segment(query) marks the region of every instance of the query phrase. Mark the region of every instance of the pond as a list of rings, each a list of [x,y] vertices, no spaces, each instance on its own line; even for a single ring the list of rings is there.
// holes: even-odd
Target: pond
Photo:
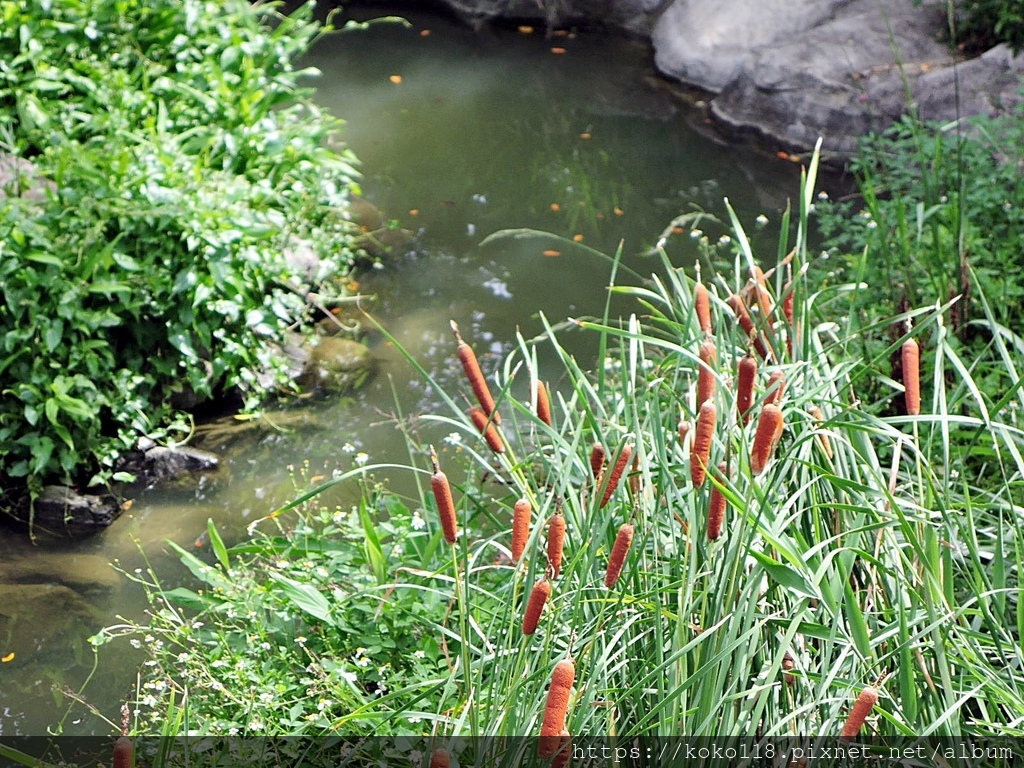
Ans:
[[[684,106],[653,73],[650,51],[641,43],[584,31],[547,37],[540,31],[513,27],[476,34],[444,16],[402,10],[409,24],[383,23],[322,38],[306,62],[324,73],[315,83],[319,102],[347,121],[343,138],[362,160],[364,195],[412,235],[383,268],[356,276],[368,310],[441,383],[459,376],[448,320],[456,320],[486,366],[493,369],[519,333],[528,338],[542,331],[541,313],[553,323],[604,312],[611,266],[604,254],[622,253],[621,280],[633,282],[661,268],[649,250],[675,216],[700,208],[724,218],[725,195],[752,231],[760,213],[772,222],[760,236],[764,253],[775,253],[770,233],[799,182],[799,166],[763,150],[727,144],[715,136],[699,106]],[[392,346],[364,318],[365,339],[381,362],[377,376],[354,397],[319,403],[275,421],[276,427],[238,433],[227,427],[205,445],[224,452],[225,468],[196,482],[136,492],[126,515],[107,531],[83,543],[37,541],[6,533],[0,539],[0,581],[36,584],[18,605],[0,603],[0,656],[15,655],[0,666],[0,735],[41,734],[59,722],[65,733],[110,733],[112,729],[73,697],[92,673],[83,697],[104,716],[116,721],[120,701],[132,698],[138,663],[125,643],[102,649],[95,674],[88,636],[122,616],[140,618],[145,610],[143,590],[111,567],[112,561],[130,575],[150,565],[170,583],[181,576],[166,540],[203,552],[205,522],[212,518],[228,542],[239,540],[247,523],[290,500],[298,484],[362,462],[407,461],[408,452],[395,415],[440,412],[438,403]],[[481,244],[485,237],[505,228],[535,228],[562,237]],[[685,234],[671,237],[665,249],[677,265],[693,264],[698,244]],[[563,338],[582,359],[594,356],[591,341],[581,332]],[[727,231],[710,223],[703,228],[712,239]],[[395,477],[392,484],[400,490],[408,478]]]

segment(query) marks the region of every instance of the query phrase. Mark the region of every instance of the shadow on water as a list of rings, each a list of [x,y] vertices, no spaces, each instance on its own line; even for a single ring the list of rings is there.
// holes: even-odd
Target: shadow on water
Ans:
[[[439,383],[462,390],[448,321],[455,318],[487,368],[494,369],[514,342],[517,330],[529,339],[542,331],[541,313],[553,323],[604,312],[610,262],[574,244],[573,239],[608,255],[621,248],[624,280],[660,269],[647,252],[672,218],[698,207],[724,218],[722,198],[726,193],[747,226],[761,213],[776,223],[799,179],[799,167],[759,151],[726,145],[708,136],[702,114],[671,97],[652,74],[649,51],[637,42],[584,33],[552,39],[511,29],[475,34],[444,17],[406,12],[411,25],[383,24],[322,39],[305,63],[324,73],[314,83],[320,103],[348,121],[343,138],[362,160],[364,195],[415,234],[411,245],[384,268],[357,276],[362,292],[376,296],[370,311]],[[207,433],[205,447],[224,452],[225,468],[197,483],[138,491],[126,515],[102,535],[77,543],[44,541],[33,547],[23,535],[0,535],[0,656],[15,655],[0,666],[0,735],[42,734],[62,717],[72,703],[59,689],[79,690],[94,662],[86,637],[121,617],[141,618],[146,608],[142,590],[111,567],[112,561],[131,575],[151,564],[167,584],[184,577],[164,541],[202,552],[207,518],[214,520],[229,543],[243,537],[246,524],[289,500],[296,492],[295,474],[325,478],[362,460],[403,463],[409,456],[396,416],[441,412],[437,399],[384,337],[368,324],[365,340],[380,360],[379,374],[353,398],[310,404],[298,416],[274,417],[257,429],[241,430],[226,421]],[[137,664],[126,642],[104,647],[85,698],[114,720],[120,703],[134,693]],[[112,729],[77,704],[62,725],[68,733],[110,733]],[[481,241],[498,230],[523,227],[546,230],[563,239]],[[697,243],[683,235],[666,244],[673,264],[690,266],[697,255]],[[593,340],[578,330],[561,338],[582,361],[594,356]],[[390,486],[411,493],[412,479],[395,472]],[[437,439],[441,433],[412,422],[423,438]],[[341,490],[330,503],[350,504],[352,491]],[[707,235],[715,239],[726,230],[707,225]],[[613,314],[634,311],[623,302],[613,306]],[[763,253],[775,253],[774,242],[762,240]]]

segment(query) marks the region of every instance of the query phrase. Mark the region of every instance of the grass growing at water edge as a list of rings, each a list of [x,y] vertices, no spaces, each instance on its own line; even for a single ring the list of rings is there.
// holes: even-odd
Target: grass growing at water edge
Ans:
[[[817,164],[811,164],[800,192],[792,247],[788,214],[781,225],[780,265],[757,261],[735,216],[733,264],[703,277],[710,294],[715,420],[703,484],[695,489],[693,467],[702,330],[693,308],[695,280],[663,257],[660,273],[641,285],[609,286],[636,299],[637,315],[581,322],[606,352],[595,372],[566,353],[553,326],[536,339],[521,338],[494,384],[503,451],[495,454],[458,401],[470,393],[438,392],[451,410],[427,419],[453,435],[438,458],[454,489],[458,530],[454,546],[445,542],[431,491],[402,501],[367,479],[363,501],[353,510],[318,510],[315,492],[303,494],[304,514],[219,555],[219,564],[190,563],[205,592],[151,590],[156,618],[137,632],[152,635],[154,706],[170,691],[183,698],[187,727],[202,732],[430,733],[441,743],[454,736],[538,735],[549,682],[557,663],[571,657],[576,669],[565,726],[573,736],[837,735],[865,687],[880,694],[861,731],[887,737],[1017,733],[1024,711],[1019,602],[1021,433],[973,377],[974,365],[959,358],[947,328],[948,303],[911,310],[864,328],[845,320],[859,284],[818,286],[808,277],[807,222]],[[900,416],[882,400],[861,402],[862,389],[902,398],[902,384],[887,374],[888,356],[911,337],[921,340],[925,398],[919,416]],[[763,471],[750,458],[772,373],[784,378],[781,428]],[[735,377],[740,359],[761,347],[749,425],[737,408]],[[521,559],[513,563],[510,550],[513,507],[527,499],[534,520]],[[1024,344],[989,318],[990,349],[1017,382],[1011,350]],[[521,632],[526,599],[542,578],[552,586],[534,633]],[[557,578],[548,560],[548,520],[557,514],[566,522],[564,549]],[[887,348],[865,358],[863,337],[895,322],[907,330]],[[550,425],[536,415],[532,380],[556,381]],[[617,580],[607,577],[614,541],[625,524],[634,531]],[[727,503],[722,533],[708,539],[708,512],[715,490]],[[555,371],[538,371],[535,351],[548,344],[561,362]],[[754,332],[742,331],[729,297],[744,296]],[[425,445],[415,444],[408,472],[429,476]],[[590,459],[595,442],[608,459],[595,478]],[[622,480],[613,485],[613,466],[628,450]],[[368,466],[358,472],[367,476],[396,471]],[[452,741],[455,751],[481,745]]]

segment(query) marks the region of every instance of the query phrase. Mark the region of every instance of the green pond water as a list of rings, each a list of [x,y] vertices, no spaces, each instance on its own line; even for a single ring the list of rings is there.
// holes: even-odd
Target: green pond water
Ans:
[[[384,268],[356,276],[362,292],[377,297],[365,306],[441,382],[462,385],[448,322],[453,318],[491,370],[515,342],[516,329],[528,338],[542,331],[540,312],[553,322],[603,313],[610,273],[609,261],[573,245],[572,238],[608,255],[621,247],[624,268],[617,282],[633,282],[661,268],[648,251],[672,219],[696,206],[724,218],[724,195],[753,232],[759,213],[772,222],[754,241],[766,255],[776,251],[770,233],[799,181],[799,167],[766,151],[737,147],[715,138],[701,111],[676,101],[654,75],[649,50],[640,43],[584,32],[547,39],[512,28],[473,34],[447,17],[404,13],[410,25],[381,24],[324,38],[307,59],[324,74],[315,82],[319,102],[347,121],[344,138],[362,160],[364,194],[414,236]],[[202,446],[223,452],[224,468],[198,480],[135,492],[126,515],[104,533],[82,542],[40,540],[34,545],[21,534],[0,534],[0,589],[13,583],[36,585],[15,601],[0,602],[0,657],[15,656],[0,665],[0,735],[41,734],[61,720],[66,733],[111,733],[111,727],[60,691],[78,691],[94,665],[88,637],[123,616],[139,618],[145,609],[143,591],[109,564],[114,562],[130,574],[150,562],[168,584],[183,576],[165,541],[194,548],[211,517],[229,543],[243,537],[246,524],[293,497],[296,469],[322,476],[351,467],[361,452],[373,463],[408,460],[394,414],[443,413],[437,399],[379,333],[368,331],[364,339],[381,362],[376,377],[354,397],[316,403],[279,421],[289,428],[236,431],[229,425],[208,436]],[[84,697],[108,718],[116,720],[119,702],[133,697],[138,661],[126,642],[105,646]],[[538,228],[567,239],[504,241],[481,246],[483,238],[505,228]],[[671,237],[665,248],[676,265],[693,264],[697,243],[686,235]],[[562,338],[582,360],[593,355],[592,339],[577,331]],[[707,236],[717,239],[726,230],[706,224]],[[398,474],[391,481],[400,491],[410,480]],[[614,310],[626,314],[635,308],[622,300]]]

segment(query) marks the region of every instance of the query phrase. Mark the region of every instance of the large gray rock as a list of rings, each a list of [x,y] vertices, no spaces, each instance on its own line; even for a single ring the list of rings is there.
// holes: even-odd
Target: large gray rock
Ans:
[[[14,510],[16,516],[35,530],[55,534],[64,534],[74,537],[87,536],[104,529],[121,515],[122,507],[116,498],[107,494],[80,494],[70,487],[59,485],[45,486],[33,505],[26,504]]]
[[[662,73],[708,91],[718,92],[727,86],[738,74],[753,52],[769,47],[774,48],[803,31],[814,27],[832,16],[837,9],[849,4],[850,0],[718,0],[676,0],[662,14],[652,33],[656,65]]]
[[[913,0],[793,0],[789,4],[774,0],[725,0],[715,3],[698,0],[676,0],[662,16],[653,34],[657,64],[662,71],[683,81],[717,93],[709,105],[712,116],[730,128],[753,131],[788,148],[807,151],[822,137],[824,154],[843,161],[855,153],[861,136],[885,129],[913,108],[922,118],[949,122],[963,116],[992,115],[1019,102],[1020,75],[1024,73],[1024,57],[1014,58],[1004,45],[970,61],[959,61],[952,50],[938,38],[945,25],[944,4],[919,4]]]

